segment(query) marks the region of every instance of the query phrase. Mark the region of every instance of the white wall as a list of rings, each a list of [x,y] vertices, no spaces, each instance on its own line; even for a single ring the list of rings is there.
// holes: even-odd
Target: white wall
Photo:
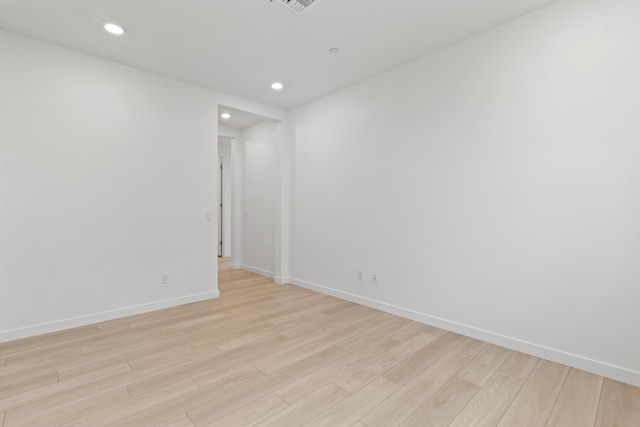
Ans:
[[[242,268],[242,259],[244,240],[244,192],[245,148],[244,144],[239,137],[240,135],[238,131],[238,135],[231,145],[232,175],[232,180],[231,227],[232,227],[231,236],[232,241],[231,248],[230,268],[237,269]]]
[[[269,107],[182,83],[5,32],[0,32],[0,323],[0,341],[22,337],[119,316],[217,296],[216,222],[205,222],[205,211],[216,211],[216,171],[217,107],[218,103],[278,118],[285,113]],[[160,285],[160,274],[168,271],[171,284]]]
[[[238,137],[240,133],[241,132],[237,129],[226,126],[221,126],[223,125],[218,124],[218,135],[221,136],[228,138],[232,138],[233,139]],[[220,122],[220,120],[217,121]]]
[[[640,2],[626,0],[585,0],[560,3],[290,112],[295,132],[295,186],[292,213],[291,282],[347,298],[521,350],[640,385],[640,341],[635,339],[640,321],[640,166],[640,42]],[[371,272],[379,273],[379,286],[370,285]],[[356,270],[364,269],[367,280],[358,282]]]
[[[279,176],[277,154],[277,124],[269,121],[264,121],[242,130],[239,141],[242,146],[241,154],[244,159],[242,170],[243,176],[242,192],[243,198],[242,256],[241,261],[243,268],[274,278],[276,267],[276,220],[278,199],[278,180]]]

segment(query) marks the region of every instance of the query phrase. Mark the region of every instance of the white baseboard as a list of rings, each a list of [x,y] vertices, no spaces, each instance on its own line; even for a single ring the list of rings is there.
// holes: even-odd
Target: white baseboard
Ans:
[[[269,278],[273,278],[275,277],[275,273],[259,268],[243,264],[241,267],[243,269]]]
[[[218,298],[220,295],[219,290],[213,291],[160,301],[129,307],[118,309],[72,318],[35,325],[22,328],[4,331],[0,331],[0,342],[5,342],[35,336],[58,331],[92,324],[129,316],[163,309],[176,306],[197,302]]]
[[[274,282],[277,284],[288,284],[289,282],[289,278],[285,277],[277,276],[274,277]]]
[[[244,267],[240,264],[236,264],[230,263],[229,266],[230,268],[235,270],[240,269],[241,269]]]
[[[360,296],[328,287],[293,278],[288,278],[291,284],[339,298],[406,318],[493,344],[589,372],[629,384],[640,388],[640,372],[547,347],[537,344],[506,336],[445,319]]]

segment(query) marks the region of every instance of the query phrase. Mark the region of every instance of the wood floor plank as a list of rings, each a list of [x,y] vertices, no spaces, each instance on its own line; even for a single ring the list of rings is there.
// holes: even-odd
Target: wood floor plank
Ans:
[[[172,334],[166,334],[141,341],[130,347],[123,348],[119,347],[112,350],[112,351],[89,355],[78,361],[70,362],[65,362],[58,370],[59,379],[66,379],[127,361],[135,358],[145,356],[152,352],[159,351],[172,345],[175,341],[177,337]]]
[[[338,334],[347,330],[351,330],[357,325],[361,330],[365,330],[362,325],[369,326],[374,325],[378,322],[383,320],[381,312],[366,307],[360,306],[354,304],[340,310],[336,313],[329,315],[329,319],[326,324],[320,325],[319,328],[327,333]],[[325,315],[328,312],[324,311]]]
[[[355,303],[347,301],[343,301],[346,303],[341,307],[336,307],[329,309],[325,309],[321,311],[328,316],[336,316],[334,315],[340,316],[353,310],[359,310],[363,312],[367,311],[365,308]]]
[[[604,379],[595,427],[635,427],[640,426],[640,388],[635,387],[608,379]]]
[[[217,421],[207,424],[207,427],[251,426],[261,421],[282,410],[288,406],[281,398],[274,394],[270,393],[264,397],[217,420]]]
[[[93,338],[100,330],[94,325],[91,325],[57,332],[3,343],[0,347],[0,356],[5,357],[18,356],[22,354],[37,351],[49,350],[53,348],[59,348],[61,342],[67,346],[75,346],[76,341],[86,338]]]
[[[521,378],[498,371],[494,375],[475,395],[450,424],[451,427],[495,427],[500,421],[520,390],[525,381]]]
[[[378,377],[373,381],[359,391],[344,399],[305,425],[312,427],[332,426],[349,426],[358,421],[361,417],[372,409],[376,407],[388,397],[398,390],[399,386],[389,381],[382,377]]]
[[[98,336],[91,340],[82,342],[80,347],[83,354],[86,355],[93,353],[105,354],[115,348],[125,348],[137,345],[141,340],[146,340],[152,337],[171,336],[175,336],[170,329],[175,324],[167,322],[166,327],[158,327],[154,324],[148,327],[137,329],[133,329],[127,334],[105,334],[102,336]],[[192,316],[201,316],[197,313]]]
[[[188,364],[190,362],[212,357],[222,352],[212,343],[194,342],[194,345],[182,345],[176,344],[170,348],[133,359],[127,361],[132,370],[140,370],[149,373],[168,370],[178,365]]]
[[[223,354],[217,357],[213,366],[196,366],[197,371],[191,374],[194,380],[201,386],[209,384],[234,371],[241,370],[272,358],[285,357],[290,352],[295,352],[298,348],[312,344],[316,344],[316,349],[324,347],[322,342],[327,335],[321,331],[305,336],[289,339],[282,336],[278,336],[248,345]],[[292,363],[299,353],[291,357],[286,357],[287,362]]]
[[[286,336],[292,338],[297,335],[299,336],[304,334],[292,334],[291,331],[300,330],[298,329],[304,328],[309,331],[313,331],[317,329],[317,325],[325,323],[329,320],[329,316],[321,312],[317,312],[303,318],[294,320],[290,322],[277,325],[277,331]]]
[[[603,378],[599,376],[576,369],[570,369],[569,373],[559,395],[546,427],[576,427],[593,426],[595,422],[598,405],[602,388]]]
[[[433,427],[447,427],[457,415],[464,407],[476,394],[480,388],[476,385],[456,377],[454,377],[432,397],[424,403],[408,418],[402,424],[403,427],[413,426],[418,427],[422,427],[426,426]]]
[[[160,424],[156,424],[155,427],[194,427],[187,415],[183,413],[167,421]]]
[[[454,348],[459,352],[473,356],[474,361],[480,353],[490,345],[485,342],[473,338],[467,337],[463,337],[462,341]]]
[[[40,366],[48,362],[56,362],[59,360],[81,355],[81,349],[79,345],[60,345],[60,346],[49,348],[45,351],[38,349],[32,351],[24,352],[18,355],[9,356],[5,359],[5,363],[0,369],[0,377],[4,374],[9,372],[17,365],[24,369],[31,369],[34,367]]]
[[[184,369],[177,369],[175,370],[169,370],[165,372],[161,372],[150,377],[146,377],[141,380],[130,383],[127,386],[129,392],[132,397],[138,397],[148,393],[171,385],[182,380],[189,379],[193,379]],[[254,373],[251,378],[254,380],[264,376],[264,374],[255,368],[249,368],[245,369],[231,370],[220,374],[218,379],[226,378],[237,372],[241,374],[246,373]],[[211,362],[215,367],[215,360],[209,359]],[[197,365],[201,367],[205,365],[201,364]]]
[[[304,306],[296,305],[295,309],[287,310],[290,312],[275,316],[271,316],[269,322],[275,325],[280,325],[289,323],[315,314],[325,309],[329,309],[337,307],[341,307],[345,306],[338,301],[331,299],[322,302],[314,301],[308,303]]]
[[[512,352],[507,349],[493,345],[489,345],[457,375],[458,377],[481,387],[492,377],[495,372],[503,363]]]
[[[17,427],[56,426],[61,424],[70,419],[77,418],[81,418],[86,415],[99,410],[112,407],[118,403],[129,400],[130,396],[124,387],[122,387],[104,392],[88,396],[80,400],[69,402],[65,405],[53,408],[49,408],[45,411],[39,411],[37,407],[27,413],[21,413],[19,419],[13,416],[13,410],[6,413],[5,427]]]
[[[380,338],[396,331],[401,327],[406,325],[410,321],[398,317],[394,317],[379,325],[369,329],[365,332],[352,339],[342,342],[337,346],[347,351],[353,351],[379,339]]]
[[[4,381],[0,385],[0,400],[1,400],[10,396],[41,387],[54,383],[58,381],[58,376],[57,372],[52,372],[25,379],[9,383]]]
[[[129,364],[123,363],[70,379],[61,381],[20,393],[15,394],[0,400],[0,411],[6,411],[33,403],[34,402],[50,398],[62,394],[89,384],[96,383],[106,379],[124,374],[131,371]],[[74,396],[69,396],[69,400],[73,400]]]
[[[33,367],[32,368],[28,362],[25,367],[19,366],[11,367],[10,370],[6,370],[0,377],[0,388],[4,385],[21,383],[30,380],[36,380],[38,377],[52,373],[57,371],[55,362],[41,366]]]
[[[292,350],[287,353],[268,358],[256,363],[256,367],[266,374],[270,374],[278,371],[296,362],[316,353],[320,349],[324,349],[335,345],[337,340],[331,340],[329,335],[325,335],[321,340],[313,341]]]
[[[11,356],[15,360],[8,361],[6,365],[0,368],[0,384],[4,384],[19,381],[28,377],[35,377],[58,371],[61,366],[69,365],[82,359],[82,354],[79,347],[65,348],[64,351],[53,351],[51,359],[45,356],[49,353],[45,350],[41,351],[37,358],[29,358],[21,359],[20,356]]]
[[[258,341],[266,337],[279,335],[270,325],[266,324],[264,325],[259,325],[254,327],[250,330],[232,334],[234,335],[223,341],[219,341],[215,343],[216,347],[225,352],[229,351],[247,344]]]
[[[544,427],[547,421],[566,378],[568,374],[569,368],[563,365],[544,360],[540,360],[536,367],[526,381],[518,395],[499,424],[500,427],[507,427],[527,425],[533,427]]]
[[[499,368],[500,371],[509,375],[513,375],[526,380],[537,365],[540,359],[535,357],[518,352],[513,352],[504,362]]]
[[[411,321],[406,325],[390,334],[389,335],[390,337],[399,341],[404,341],[416,335],[421,333],[425,333],[433,336],[438,337],[447,332],[443,330],[429,325],[428,325],[414,321]]]
[[[446,333],[395,366],[383,375],[387,379],[400,385],[405,385],[417,375],[432,365],[439,359],[445,355],[463,341],[463,337],[459,335],[451,333]]]
[[[291,328],[298,323],[308,321],[315,318],[326,318],[327,316],[319,312],[315,312],[308,315],[299,317],[284,323],[274,323],[271,321],[273,317],[280,315],[295,313],[299,312],[301,308],[294,306],[289,307],[278,304],[274,298],[270,305],[260,310],[253,310],[238,316],[232,317],[226,316],[222,324],[226,330],[231,332],[236,331],[247,325],[269,324],[274,331],[281,332]]]
[[[54,411],[70,403],[75,403],[107,393],[114,389],[122,389],[126,391],[124,384],[136,378],[136,373],[132,371],[126,371],[115,375],[106,377],[98,381],[87,383],[82,383],[78,386],[59,393],[49,394],[49,396],[15,408],[7,411],[7,425],[20,420],[27,419],[34,414],[43,414]]]
[[[354,369],[337,378],[333,379],[334,383],[348,392],[352,393],[368,383],[376,377],[381,375],[402,361],[430,343],[434,341],[438,337],[421,332],[394,347],[362,366]]]
[[[170,331],[179,335],[201,326],[207,330],[211,330],[213,325],[224,325],[223,319],[226,317],[221,313],[203,314],[199,313],[198,316],[188,319],[176,322],[169,326]]]
[[[283,398],[289,404],[293,403],[311,394],[340,376],[348,372],[361,366],[369,360],[369,359],[388,351],[399,344],[398,342],[385,336],[374,342],[353,352],[352,352],[321,369],[314,370],[309,374],[278,389],[277,394]]]
[[[305,398],[289,406],[285,409],[273,415],[257,425],[257,427],[302,426],[325,411],[350,395],[350,394],[334,384],[331,383],[311,394]]]
[[[143,375],[140,379],[130,382],[127,386],[133,398],[171,383],[178,379],[191,377],[195,380],[194,375],[211,369],[218,368],[218,374],[215,379],[211,379],[211,382],[230,374],[241,371],[251,364],[240,357],[239,362],[231,371],[224,368],[231,364],[230,359],[238,354],[226,354],[222,353],[188,362],[186,364],[178,363],[172,368],[157,372],[153,366],[148,367],[151,371],[151,375]],[[146,370],[147,368],[140,368]]]
[[[307,293],[302,295],[295,299],[291,299],[283,298],[278,301],[279,305],[287,307],[295,307],[304,306],[305,304],[324,301],[327,299],[326,295],[322,295],[311,293]],[[335,310],[339,311],[341,309],[337,306],[333,306],[330,310]],[[322,310],[322,312],[326,312],[326,310]],[[290,286],[284,285],[288,287]]]
[[[110,321],[106,321],[96,325],[100,332],[124,332],[126,333],[129,328],[129,324],[122,318],[116,319]]]
[[[473,359],[474,354],[454,349],[441,358],[427,369],[415,377],[395,394],[360,419],[368,426],[374,427],[378,426],[383,427],[400,424],[410,417],[413,412],[434,395],[443,386],[447,383],[468,363]]]
[[[185,413],[193,408],[222,398],[228,394],[232,394],[238,390],[242,390],[259,382],[266,376],[255,367],[251,367],[246,370],[231,374],[197,390],[186,392],[167,402],[163,402],[144,409],[140,409],[133,414],[117,422],[113,425],[128,426],[138,426],[146,424],[153,425],[161,423],[172,417]]]
[[[381,312],[372,309],[369,313],[361,317],[354,318],[334,324],[328,327],[320,329],[334,336],[343,338],[342,344],[345,344],[364,334],[366,334],[373,328],[388,321],[390,314]],[[359,347],[369,342],[376,340],[379,336],[370,336],[370,334],[365,342],[359,342]],[[352,351],[354,348],[350,348]]]
[[[152,407],[157,407],[161,408],[164,403],[169,402],[182,395],[199,389],[191,379],[186,379],[171,385],[136,398],[125,399],[106,408],[85,412],[82,417],[68,417],[65,423],[60,423],[60,427],[102,427],[116,425],[124,419],[139,412]],[[166,420],[170,419],[174,414],[168,414],[162,417]],[[147,420],[137,425],[150,425]]]
[[[277,372],[267,376],[245,387],[201,403],[186,412],[189,417],[196,426],[206,425],[251,402],[289,383],[307,375],[317,369],[330,364],[345,355],[345,351],[336,347],[331,347],[307,358],[301,360]]]

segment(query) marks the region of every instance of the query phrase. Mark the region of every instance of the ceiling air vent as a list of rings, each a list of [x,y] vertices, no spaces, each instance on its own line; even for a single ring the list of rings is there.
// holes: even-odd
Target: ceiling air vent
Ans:
[[[271,4],[272,4],[293,15],[297,15],[299,14],[312,4],[316,0],[270,0]]]

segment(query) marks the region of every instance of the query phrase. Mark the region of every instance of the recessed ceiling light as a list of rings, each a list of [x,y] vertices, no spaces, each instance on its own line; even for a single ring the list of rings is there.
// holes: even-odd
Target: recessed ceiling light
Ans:
[[[221,115],[221,119],[222,118],[226,120],[231,118],[231,115],[228,113],[222,113]]]
[[[271,88],[275,90],[282,90],[284,86],[283,85],[283,84],[279,82],[275,82],[271,84]]]
[[[124,27],[121,26],[112,22],[104,22],[103,24],[103,28],[109,33],[113,35],[120,36],[124,35],[126,31],[125,31]]]
[[[340,49],[334,47],[334,48],[329,49],[329,52],[332,54],[338,54],[340,51]]]

